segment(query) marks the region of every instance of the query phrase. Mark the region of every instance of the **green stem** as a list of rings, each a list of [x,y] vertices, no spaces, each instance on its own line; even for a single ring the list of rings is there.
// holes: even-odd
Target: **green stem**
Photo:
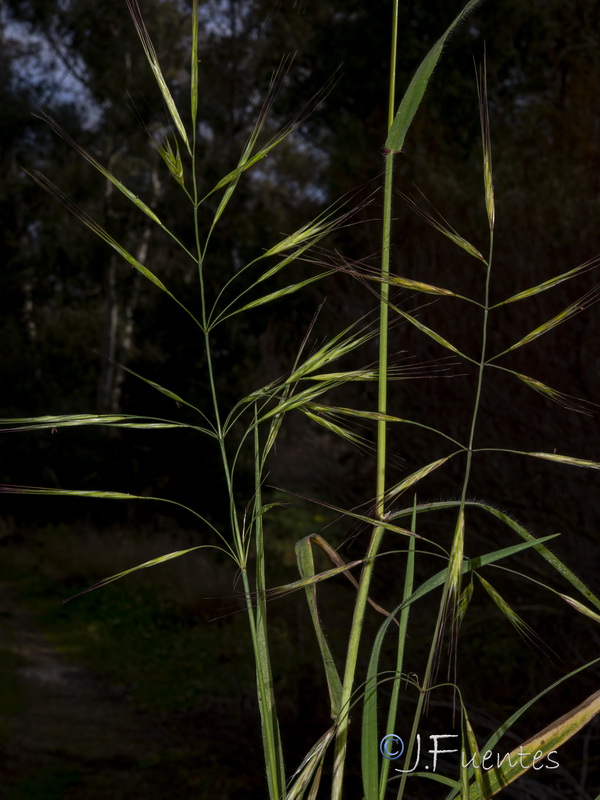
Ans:
[[[201,202],[199,198],[196,156],[197,148],[197,135],[196,126],[194,123],[192,133],[192,173],[193,195],[193,222],[196,253],[196,259],[198,266],[198,275],[201,300],[202,322],[202,329],[206,333],[208,329],[207,320],[204,277],[203,270],[204,257],[200,239],[199,213],[199,209]]]
[[[420,691],[419,694],[409,741],[406,747],[404,765],[409,768],[411,761],[413,749],[423,711],[426,695],[424,692]],[[405,786],[408,776],[408,772],[403,772],[401,778],[397,795],[397,800],[401,800],[404,794]],[[431,663],[431,654],[435,651],[433,646],[430,651],[430,661]],[[430,667],[430,662],[428,664],[427,671]]]
[[[242,567],[242,574],[256,667],[257,691],[261,720],[264,753],[270,800],[282,800],[285,795],[285,775],[283,765],[283,758],[273,685],[272,673],[267,634],[266,581],[262,502],[260,443],[255,408],[254,433],[254,465],[255,485],[254,508],[254,526],[256,549],[256,606],[253,608],[252,595],[246,567]]]
[[[192,97],[192,133],[193,217],[202,313],[202,325],[207,367],[214,418],[214,429],[217,437],[229,500],[231,528],[234,540],[237,561],[240,567],[256,667],[257,693],[259,702],[270,800],[282,800],[285,794],[285,781],[282,752],[273,691],[273,685],[267,640],[264,546],[261,509],[261,471],[258,455],[258,427],[255,420],[255,488],[256,576],[256,610],[253,604],[253,595],[247,569],[247,555],[238,519],[233,488],[232,470],[225,445],[225,433],[220,414],[213,363],[206,304],[206,295],[203,269],[206,247],[202,248],[200,238],[199,211],[200,204],[196,163],[197,127],[196,122],[197,100],[193,93],[197,88],[197,27],[198,1],[193,0]]]
[[[209,381],[215,421],[215,429],[218,439],[221,458],[228,494],[230,506],[230,521],[236,549],[238,564],[242,570],[245,566],[245,558],[242,534],[240,530],[234,496],[232,474],[225,445],[225,439],[219,409],[211,352],[210,335],[205,331],[205,348]]]
[[[255,612],[253,604],[253,596],[247,570],[247,555],[239,525],[233,489],[232,473],[225,445],[225,437],[220,414],[211,351],[210,334],[205,330],[205,347],[207,366],[215,423],[222,463],[229,499],[231,528],[234,539],[237,560],[241,571],[256,668],[257,692],[259,702],[270,800],[282,800],[285,792],[285,784],[280,736],[276,712],[267,639],[266,602],[264,560],[264,544],[262,524],[261,506],[260,463],[255,457],[255,512],[256,550],[256,575],[257,603]],[[255,420],[255,451],[258,447],[258,427]],[[200,280],[202,286],[202,274],[200,270]]]
[[[252,593],[246,567],[241,571],[256,668],[257,690],[263,735],[263,741],[270,800],[284,800],[285,790],[278,723],[273,702],[273,694],[272,679],[269,660],[264,657],[269,655],[266,646],[266,620],[261,609],[261,604],[265,604],[264,591],[262,601],[259,594],[256,616],[252,601]]]
[[[388,339],[389,315],[389,297],[390,287],[388,282],[390,257],[392,197],[393,181],[393,152],[386,155],[385,170],[385,179],[383,221],[382,279],[380,298],[380,328],[378,374],[378,412],[384,416],[387,412]],[[377,465],[376,488],[376,516],[383,519],[384,509],[385,481],[386,471],[387,422],[379,418],[377,425]]]
[[[393,684],[392,693],[389,704],[389,709],[386,732],[393,732],[395,727],[402,675],[410,609],[410,605],[407,601],[413,594],[416,541],[412,536],[409,540],[409,549],[407,558],[403,598],[404,606],[401,611],[399,628],[396,667],[396,677]],[[386,793],[390,762],[385,758],[381,768],[379,790],[379,800],[384,800]],[[412,530],[416,532],[416,513],[413,513],[413,519]],[[410,752],[405,762],[410,764]],[[410,740],[410,751],[412,751],[413,739]]]
[[[486,354],[489,312],[490,311],[489,300],[489,296],[493,250],[493,243],[494,233],[491,229],[490,234],[489,256],[487,263],[485,290],[485,296],[483,312],[481,357],[480,355],[477,386],[467,453],[467,459],[461,499],[461,510],[464,509],[464,505],[466,498],[471,471],[474,440],[477,420],[480,404],[484,370],[486,365]]]
[[[346,658],[335,746],[332,800],[341,800],[342,793],[349,721],[349,710],[354,684],[358,654],[369,591],[375,560],[385,530],[385,526],[377,526],[373,530],[360,580],[358,594],[356,599]],[[386,153],[385,170],[381,275],[378,380],[378,412],[386,415],[387,405],[389,303],[389,286],[391,231],[393,176],[393,153]],[[377,425],[376,498],[376,518],[383,519],[385,507],[387,429],[385,420],[379,419]],[[398,0],[394,0],[393,9],[392,50],[390,77],[389,110],[389,126],[391,126],[395,112],[395,70],[397,39]]]
[[[459,514],[463,514],[465,509],[467,492],[470,478],[477,419],[480,405],[484,371],[486,364],[486,354],[489,312],[489,295],[493,249],[493,229],[490,233],[489,255],[487,266],[483,312],[481,350],[478,368],[478,375],[474,406],[472,415],[464,478],[459,510]],[[424,691],[430,687],[435,667],[435,662],[443,632],[445,618],[448,610],[449,582],[451,578],[450,573],[445,584],[439,608],[423,682]],[[406,763],[409,763],[413,743],[423,711],[426,695],[425,691],[419,695],[412,729],[410,742],[407,748]],[[403,774],[401,780],[397,796],[399,800],[403,795],[407,774]]]

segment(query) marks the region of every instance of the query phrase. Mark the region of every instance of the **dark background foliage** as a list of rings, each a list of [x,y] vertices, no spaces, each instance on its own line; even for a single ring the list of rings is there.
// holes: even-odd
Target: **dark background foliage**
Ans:
[[[115,361],[181,394],[203,408],[208,402],[202,347],[192,326],[150,284],[146,284],[22,172],[40,169],[192,306],[197,305],[195,274],[171,246],[33,113],[43,109],[156,210],[186,243],[192,239],[178,185],[164,171],[154,145],[168,127],[168,117],[151,79],[124,2],[5,0],[0,30],[0,256],[3,265],[0,316],[2,389],[0,416],[118,411],[184,417],[186,412],[116,365]],[[497,208],[493,284],[496,301],[566,271],[597,255],[600,188],[600,17],[594,0],[504,0],[483,5],[450,40],[397,164],[397,188],[419,199],[419,190],[462,236],[483,250],[487,246],[475,69],[486,52]],[[207,267],[212,293],[242,264],[343,195],[370,202],[327,245],[352,260],[378,264],[380,197],[372,192],[381,184],[386,123],[390,4],[375,0],[232,0],[202,3],[200,111],[201,182],[207,191],[235,165],[283,55],[296,53],[275,101],[270,131],[292,118],[333,79],[329,89],[295,135],[242,182],[215,238]],[[111,489],[190,502],[216,524],[223,524],[223,493],[213,449],[172,435],[94,431],[4,435],[0,482],[66,488]],[[488,452],[477,457],[471,492],[511,512],[536,534],[562,532],[553,547],[594,589],[599,563],[597,524],[600,507],[596,474]],[[234,321],[218,339],[215,364],[225,405],[286,371],[317,308],[325,297],[315,336],[334,332],[373,310],[377,301],[361,284],[334,273],[324,283]],[[529,621],[550,643],[558,658],[533,657],[494,616],[497,636],[485,636],[488,606],[475,613],[461,667],[469,677],[487,663],[497,672],[497,685],[479,684],[476,704],[499,718],[508,713],[506,697],[518,685],[519,702],[544,685],[544,676],[572,668],[598,649],[595,631],[544,607],[548,597],[506,577],[502,589],[517,607],[531,607]],[[478,440],[481,446],[561,453],[598,460],[597,418],[565,411],[499,371],[484,387]],[[367,503],[373,495],[372,460],[298,419],[291,419],[268,480],[292,491],[351,506]],[[501,362],[569,394],[593,401],[600,395],[597,340],[598,308],[594,307]],[[481,297],[481,267],[424,223],[398,194],[395,205],[393,268],[398,274]],[[435,425],[464,440],[472,411],[474,375],[453,362],[444,377],[394,383],[390,412]],[[54,520],[139,529],[157,524],[157,507],[26,499],[1,496],[9,530],[27,546],[27,529]],[[174,0],[143,0],[142,10],[175,99],[186,107],[190,8]],[[401,93],[419,62],[462,5],[461,0],[404,3],[401,11],[398,86]],[[489,348],[501,350],[595,286],[594,271],[529,301],[509,306],[496,316]],[[453,300],[440,300],[421,309],[421,319],[473,356],[479,351],[480,319]],[[392,431],[393,481],[444,454],[439,440],[414,427]],[[424,363],[445,357],[447,353],[404,324],[391,337],[400,363]],[[293,511],[273,566],[276,576],[294,576],[286,550],[321,519],[316,511]],[[460,460],[422,485],[432,499],[455,497],[460,490]],[[332,637],[343,649],[350,588],[330,597]],[[481,552],[501,535],[488,521],[474,517],[467,541],[468,552]],[[308,654],[289,679],[298,695],[321,688]],[[360,553],[363,533],[340,528],[333,531],[347,559]],[[399,563],[380,569],[380,596],[395,595]],[[451,520],[423,520],[425,535],[444,542]],[[350,401],[358,407],[374,408],[374,390],[353,388]],[[300,753],[313,733],[299,733],[292,707],[287,725]],[[197,542],[204,538],[176,511],[170,524]],[[579,702],[594,686],[565,690],[565,702]],[[409,311],[423,301],[404,293],[394,300]],[[241,470],[238,491],[247,499],[250,477]],[[533,558],[522,562],[536,576],[542,576]],[[300,613],[285,606],[282,621]]]

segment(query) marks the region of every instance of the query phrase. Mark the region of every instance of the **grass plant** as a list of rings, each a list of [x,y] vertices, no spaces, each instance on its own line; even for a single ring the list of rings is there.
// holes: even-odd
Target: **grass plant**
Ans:
[[[385,144],[381,262],[378,269],[329,257],[310,277],[295,278],[294,267],[300,260],[323,258],[312,255],[331,232],[345,226],[352,212],[341,202],[265,249],[239,271],[224,277],[214,298],[207,288],[212,242],[226,219],[228,205],[243,177],[292,134],[302,115],[266,140],[264,136],[277,79],[236,166],[210,189],[203,187],[199,132],[198,0],[192,4],[190,108],[188,113],[176,106],[136,0],[127,2],[152,73],[170,116],[171,130],[157,147],[165,166],[188,200],[192,248],[168,229],[154,211],[49,118],[50,126],[182,251],[197,274],[198,303],[173,295],[157,271],[142,263],[41,174],[31,176],[191,319],[203,348],[210,394],[209,410],[145,376],[134,376],[196,415],[195,423],[129,414],[80,414],[3,420],[4,429],[25,431],[83,426],[162,430],[184,429],[189,437],[201,437],[218,451],[229,504],[221,525],[216,525],[197,508],[184,508],[212,538],[212,543],[181,547],[97,581],[91,588],[99,588],[135,572],[204,549],[216,549],[230,558],[239,572],[252,645],[269,800],[310,800],[328,795],[334,800],[360,796],[368,800],[409,797],[409,786],[416,781],[437,783],[440,798],[490,798],[531,771],[534,762],[518,760],[519,747],[535,750],[538,760],[547,759],[600,711],[600,692],[592,695],[514,748],[504,762],[483,770],[478,765],[532,706],[559,684],[599,661],[590,662],[567,674],[512,712],[501,726],[479,745],[464,678],[456,670],[460,628],[468,617],[475,579],[518,632],[527,632],[527,626],[493,582],[492,566],[514,569],[514,557],[529,550],[562,580],[564,591],[545,586],[555,600],[588,617],[590,626],[600,620],[600,599],[551,551],[553,535],[538,537],[493,504],[471,498],[471,480],[478,456],[491,452],[479,435],[482,390],[490,372],[500,370],[547,398],[572,408],[574,401],[555,388],[510,367],[511,352],[529,346],[598,299],[595,289],[498,353],[489,343],[490,326],[502,326],[502,313],[509,304],[520,303],[575,278],[596,264],[589,262],[497,302],[491,302],[494,255],[495,201],[485,67],[478,79],[483,152],[483,190],[487,219],[488,249],[484,255],[449,224],[414,202],[417,211],[482,271],[478,298],[392,272],[390,253],[398,232],[392,230],[395,161],[450,35],[481,0],[471,0],[435,44],[417,70],[399,105],[394,97],[399,6],[393,2],[388,132]],[[279,505],[264,491],[269,462],[288,414],[295,411],[350,443],[362,445],[355,423],[376,426],[375,493],[371,510],[337,510],[350,525],[358,522],[372,532],[363,554],[349,563],[320,535],[308,533],[295,546],[300,579],[273,587],[267,574],[268,536],[266,532]],[[362,281],[376,281],[380,289],[378,329],[357,323],[315,346],[309,329],[287,374],[241,397],[231,409],[222,407],[214,365],[214,332],[239,315],[285,299],[329,274],[333,266]],[[328,696],[316,702],[329,704],[331,723],[297,766],[286,763],[269,635],[269,599],[299,590],[305,593],[318,644]],[[411,325],[476,376],[469,428],[460,440],[449,437],[441,422],[404,419],[388,412],[388,395],[400,373],[389,354],[388,335],[391,324]],[[473,307],[481,317],[477,356],[470,355],[394,299],[398,289]],[[421,746],[419,735],[429,706],[441,694],[455,705],[459,730],[456,767],[452,774],[409,768]],[[393,424],[418,426],[440,435],[448,452],[394,483],[388,478],[388,430]],[[349,578],[357,588],[345,654],[334,653],[324,628],[318,597],[319,585],[338,576]],[[384,560],[400,552],[404,567],[394,608],[383,609],[372,596],[373,577]],[[453,499],[424,501],[420,484],[432,473],[462,458],[462,477]],[[169,497],[148,498],[115,491],[11,487],[3,490],[20,493],[175,504]],[[473,554],[468,536],[474,513],[500,522],[507,536],[490,551]],[[433,622],[424,665],[411,663],[408,651],[412,616],[424,603]],[[365,410],[337,405],[331,398],[357,382],[378,382],[378,408]],[[415,691],[410,734],[403,743],[405,771],[397,774],[393,738],[403,707],[406,686]],[[503,451],[572,468],[600,470],[600,463],[568,455],[524,450]],[[378,336],[379,354],[377,366],[350,370],[340,365],[346,356],[359,353]],[[444,544],[423,535],[432,517],[453,515],[451,540]],[[254,466],[252,496],[240,499],[236,481],[246,452]],[[358,792],[347,767],[358,759],[350,733],[361,716],[360,769],[363,785]],[[363,626],[370,604],[382,622],[373,642]],[[419,559],[432,554],[441,567],[420,581]],[[313,550],[317,544],[332,564],[317,570]],[[290,276],[284,288],[272,288],[268,282],[284,273]],[[214,211],[206,231],[200,220],[212,203]],[[449,646],[446,678],[440,678]]]

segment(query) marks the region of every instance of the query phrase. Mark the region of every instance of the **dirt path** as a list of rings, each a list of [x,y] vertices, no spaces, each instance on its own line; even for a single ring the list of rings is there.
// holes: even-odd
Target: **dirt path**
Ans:
[[[194,753],[189,743],[190,724],[181,718],[164,718],[138,710],[123,688],[114,686],[88,669],[69,662],[33,624],[29,614],[17,606],[5,588],[0,587],[3,639],[0,643],[0,657],[4,662],[4,708],[0,708],[1,733],[0,798],[7,800],[86,800],[126,799],[163,800],[174,797],[199,797],[198,784],[194,787]],[[196,759],[196,770],[202,767]]]

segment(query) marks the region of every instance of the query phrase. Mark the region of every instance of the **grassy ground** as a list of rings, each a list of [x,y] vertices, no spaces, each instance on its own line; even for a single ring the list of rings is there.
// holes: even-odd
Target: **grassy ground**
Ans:
[[[164,544],[172,547],[177,535],[147,531],[135,540],[117,529],[96,533],[92,528],[28,530],[25,542],[18,531],[3,537],[1,579],[3,617],[0,668],[0,732],[5,752],[2,774],[3,796],[8,800],[126,797],[164,798],[173,796],[232,797],[243,784],[253,797],[252,782],[260,783],[260,752],[239,753],[235,759],[241,770],[223,770],[241,729],[254,731],[257,722],[246,620],[239,613],[211,622],[223,606],[237,606],[231,594],[223,600],[204,599],[218,593],[227,579],[224,565],[210,571],[197,561],[134,577],[63,604],[61,600],[122,566],[117,561],[145,560]]]
[[[264,798],[263,770],[248,624],[235,591],[235,571],[232,563],[195,553],[149,570],[143,570],[106,587],[63,602],[101,578],[157,556],[194,545],[193,535],[161,524],[132,531],[121,525],[98,530],[88,522],[74,525],[34,527],[5,526],[0,539],[0,586],[3,614],[0,618],[0,736],[6,753],[0,772],[5,800],[48,800],[139,796],[149,800],[176,796],[200,798],[228,797]],[[313,653],[308,619],[298,613],[298,604],[284,601],[272,605],[272,639],[278,672],[274,675],[286,717],[293,717],[303,705],[299,692],[314,694],[311,687],[321,679],[305,666]],[[299,753],[307,749],[315,731],[307,729],[293,733]],[[296,579],[295,567],[281,558],[277,571],[280,581]],[[281,549],[290,532],[283,526],[279,532]],[[315,711],[315,727],[323,723]]]
[[[11,800],[103,800],[107,797],[164,800],[171,797],[264,799],[263,767],[248,628],[235,591],[235,572],[230,563],[196,553],[132,576],[63,604],[63,600],[108,575],[161,554],[194,545],[193,535],[160,522],[151,527],[108,526],[101,530],[90,523],[22,529],[7,525],[0,540],[0,736],[4,756],[0,768],[2,797]],[[290,757],[289,772],[327,726],[324,682],[319,672],[311,625],[301,593],[269,603],[275,683]],[[532,652],[486,604],[479,623],[475,617],[468,632],[470,644],[461,663],[475,689],[479,670],[495,678],[485,683],[473,714],[480,731],[510,713],[507,696],[516,703],[530,681],[557,659]],[[336,654],[343,653],[353,592],[347,581],[340,579],[319,589],[319,599],[329,640]],[[300,530],[322,525],[312,511],[290,510],[277,529],[272,585],[296,579],[292,542]],[[595,760],[589,751],[599,734],[594,727],[560,759],[578,777],[579,769],[595,770]],[[505,792],[507,800],[541,796],[546,778],[550,798],[560,775],[535,775],[528,789]],[[433,704],[426,726],[433,731],[451,730],[451,709]],[[417,664],[419,649],[426,649],[427,609],[414,608],[422,618],[424,642],[420,642],[420,622],[410,640]],[[385,605],[394,592],[395,573],[391,566],[388,579],[376,587],[377,599]],[[547,710],[540,708],[540,720],[529,720],[521,735],[545,725]],[[403,702],[404,731],[415,704],[409,695]],[[359,763],[349,765],[356,774],[357,798],[360,787]],[[573,687],[574,699],[588,691],[582,687]],[[572,629],[568,641],[580,640]],[[420,793],[420,800],[437,795]],[[419,791],[433,791],[424,783]]]

